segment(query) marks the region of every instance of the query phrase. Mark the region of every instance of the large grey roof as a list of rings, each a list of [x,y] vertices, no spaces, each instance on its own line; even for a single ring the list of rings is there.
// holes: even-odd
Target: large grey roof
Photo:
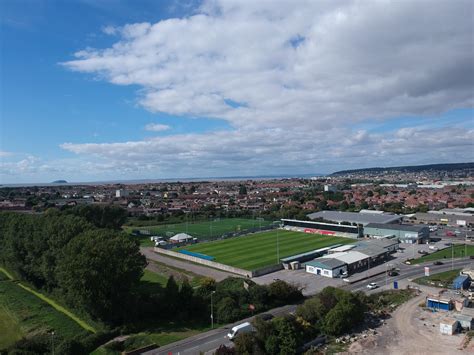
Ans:
[[[313,219],[322,218],[329,221],[340,222],[360,223],[361,224],[366,225],[370,223],[381,223],[385,224],[394,222],[400,220],[402,216],[394,214],[382,214],[360,213],[351,212],[333,211],[329,211],[325,210],[319,212],[308,214],[308,218]]]
[[[333,258],[318,258],[306,263],[306,265],[320,267],[327,269],[331,269],[332,270],[345,265],[346,263],[340,260]]]
[[[423,225],[415,225],[395,224],[386,224],[374,223],[370,223],[365,226],[365,228],[367,228],[388,229],[402,231],[420,232],[421,231],[425,228],[427,228],[427,226]]]

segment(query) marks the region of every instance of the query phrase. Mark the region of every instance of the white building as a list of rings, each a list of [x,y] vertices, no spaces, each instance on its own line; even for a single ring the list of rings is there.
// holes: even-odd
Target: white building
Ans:
[[[333,278],[338,277],[347,272],[347,265],[342,261],[337,259],[331,258],[319,258],[317,259],[306,263],[306,272],[327,277]]]
[[[185,242],[193,239],[193,237],[185,233],[179,233],[169,239],[171,241],[169,242],[176,243]]]
[[[440,333],[442,334],[451,335],[455,334],[457,330],[459,325],[458,321],[452,318],[444,318],[440,323]]]
[[[116,189],[116,194],[114,195],[118,198],[121,198],[129,196],[129,192],[126,190],[122,189],[118,189],[117,191]]]

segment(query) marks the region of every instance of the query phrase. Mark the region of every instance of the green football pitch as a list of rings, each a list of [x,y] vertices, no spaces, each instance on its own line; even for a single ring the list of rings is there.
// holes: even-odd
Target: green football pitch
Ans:
[[[279,258],[282,258],[336,244],[343,244],[355,242],[353,239],[298,232],[292,232],[283,230],[265,232],[222,240],[196,244],[180,248],[178,250],[184,249],[190,251],[204,254],[215,258],[214,261],[247,270],[254,270],[263,267],[277,264],[277,237],[278,241]]]
[[[268,226],[273,223],[270,221],[251,219],[231,218],[222,218],[207,221],[193,222],[174,224],[157,225],[153,226],[139,227],[127,226],[126,228],[129,232],[135,229],[142,230],[148,230],[153,234],[165,236],[172,236],[178,233],[186,233],[199,239],[212,239],[217,238],[227,233],[231,233],[243,231],[250,229]]]

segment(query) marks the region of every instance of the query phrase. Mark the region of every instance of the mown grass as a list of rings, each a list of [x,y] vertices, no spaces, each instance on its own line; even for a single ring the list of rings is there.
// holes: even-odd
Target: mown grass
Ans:
[[[279,258],[283,258],[289,256],[317,249],[336,244],[343,244],[355,242],[353,239],[295,232],[280,230],[272,230],[274,231],[265,232],[222,240],[205,243],[200,243],[180,248],[178,250],[183,249],[204,254],[215,257],[214,261],[248,270],[252,270],[271,265],[277,264],[277,245],[278,243]]]
[[[450,259],[454,254],[454,258],[458,258],[468,256],[474,256],[474,245],[468,245],[462,244],[460,245],[456,245],[433,253],[410,261],[411,264],[416,264],[443,259]]]
[[[144,270],[144,274],[141,279],[142,282],[148,282],[160,284],[162,286],[166,286],[166,285],[168,278],[167,276],[153,272],[148,270]]]
[[[18,340],[22,338],[23,332],[20,327],[19,323],[15,316],[2,302],[2,296],[0,293],[0,350],[7,348]]]
[[[450,270],[445,272],[437,273],[432,275],[419,278],[415,279],[414,282],[419,283],[417,284],[432,286],[445,288],[451,286],[454,280],[460,273],[461,269]]]
[[[21,337],[33,334],[41,334],[48,333],[54,330],[57,337],[64,339],[71,339],[83,335],[87,335],[88,331],[81,327],[78,323],[62,312],[57,311],[51,304],[44,301],[35,294],[27,290],[16,283],[11,281],[1,281],[0,286],[0,349],[8,346],[12,344]]]
[[[125,230],[130,233],[135,229],[142,230],[149,230],[152,234],[164,236],[172,236],[178,233],[186,233],[199,239],[211,239],[219,237],[224,234],[229,233],[242,231],[254,228],[263,227],[271,224],[271,221],[261,221],[253,219],[231,218],[223,218],[221,219],[208,221],[194,222],[148,226],[144,227],[124,226]],[[140,239],[142,246],[151,246],[152,243],[147,236]]]

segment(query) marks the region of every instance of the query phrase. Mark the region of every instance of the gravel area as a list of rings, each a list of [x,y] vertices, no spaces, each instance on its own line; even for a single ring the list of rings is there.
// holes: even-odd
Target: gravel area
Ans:
[[[439,320],[449,315],[445,312],[433,312],[425,310],[418,305],[426,299],[424,293],[399,307],[385,323],[384,325],[377,329],[378,334],[352,343],[348,350],[348,353],[357,353],[378,355],[382,354],[405,355],[419,354],[422,355],[427,354],[431,355],[438,354],[474,354],[474,344],[471,343],[466,349],[462,349],[462,345],[464,338],[464,334],[457,334],[452,336],[446,335],[442,335],[439,330]]]

